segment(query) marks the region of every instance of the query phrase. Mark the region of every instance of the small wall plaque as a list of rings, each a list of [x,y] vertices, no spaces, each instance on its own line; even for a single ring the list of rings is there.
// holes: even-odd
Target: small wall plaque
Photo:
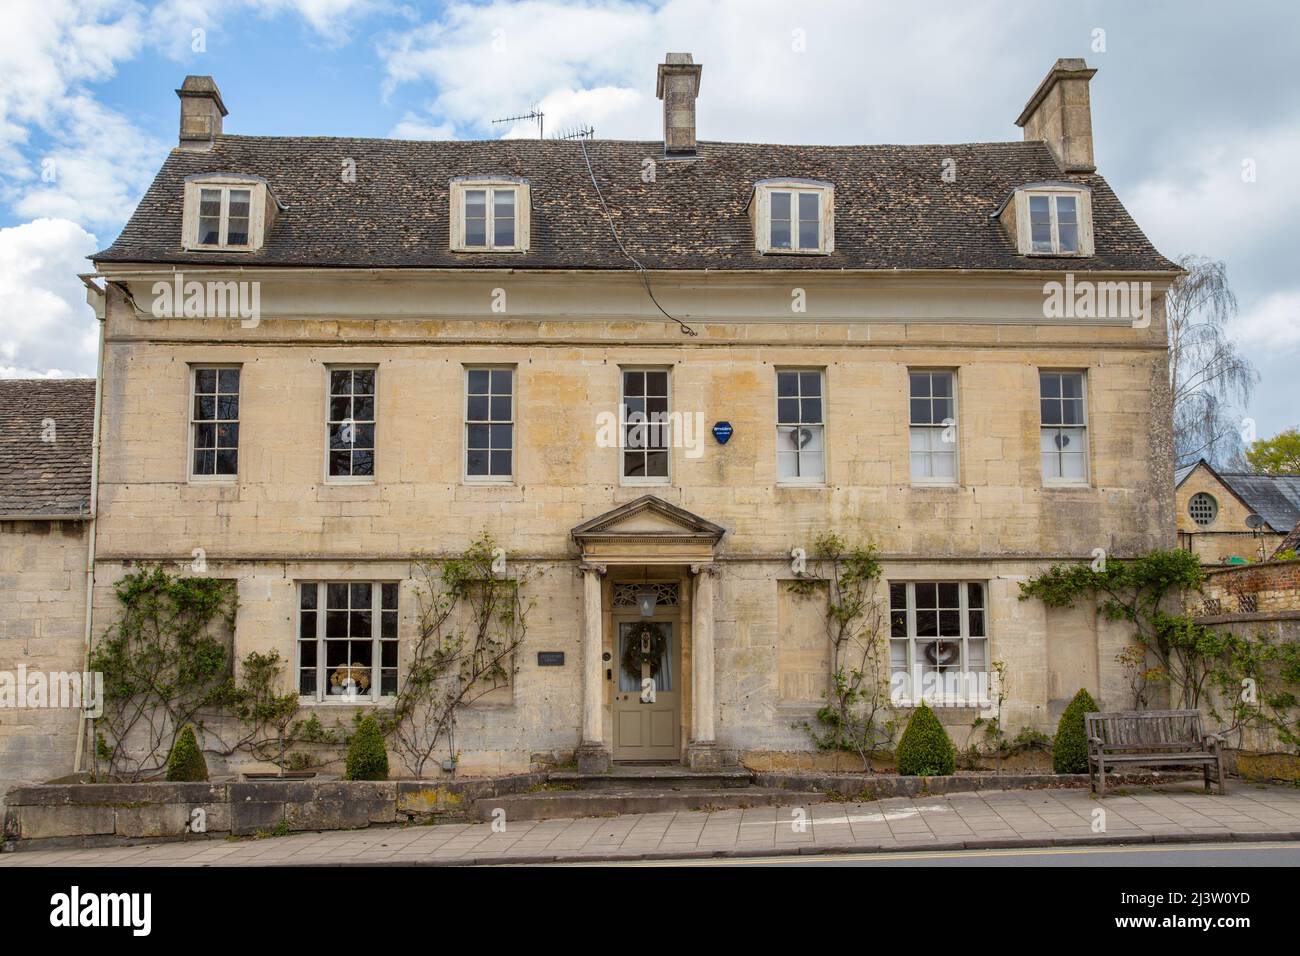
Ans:
[[[716,441],[720,444],[725,445],[733,434],[733,427],[730,422],[725,421],[721,421],[714,424],[712,428],[712,432]]]
[[[565,652],[559,651],[539,651],[537,654],[537,664],[542,667],[549,666],[564,666],[565,662]]]

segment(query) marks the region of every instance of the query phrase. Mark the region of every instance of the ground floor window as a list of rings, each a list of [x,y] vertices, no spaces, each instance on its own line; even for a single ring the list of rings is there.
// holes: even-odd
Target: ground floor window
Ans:
[[[933,705],[979,705],[988,699],[988,660],[985,586],[981,582],[894,582],[890,584],[890,630],[891,696],[895,703],[924,701]]]
[[[317,700],[372,700],[397,694],[398,642],[398,584],[393,582],[300,582],[299,587],[299,617],[297,666],[299,695]]]

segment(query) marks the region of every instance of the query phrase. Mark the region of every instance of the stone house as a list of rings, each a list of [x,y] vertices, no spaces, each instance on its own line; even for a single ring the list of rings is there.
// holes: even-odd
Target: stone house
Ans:
[[[1023,142],[912,146],[796,146],[715,142],[697,138],[695,109],[703,69],[686,54],[669,54],[658,73],[663,139],[445,142],[227,135],[225,103],[211,77],[188,77],[181,89],[181,136],[120,237],[93,257],[104,311],[93,613],[96,634],[113,619],[113,584],[142,561],[189,568],[197,555],[239,591],[235,655],[277,649],[306,711],[323,717],[390,705],[418,624],[416,559],[459,555],[484,532],[536,573],[530,629],[510,685],[464,711],[455,732],[461,773],[512,772],[575,755],[584,769],[643,759],[696,765],[805,759],[814,748],[806,729],[829,686],[830,645],[817,602],[796,593],[800,559],[826,531],[880,550],[884,664],[896,716],[956,678],[982,688],[976,696],[939,694],[939,713],[960,745],[988,703],[987,674],[1004,665],[1003,727],[1048,729],[1081,685],[1105,703],[1123,701],[1122,628],[1018,599],[1018,584],[1052,562],[1138,554],[1174,539],[1170,406],[1162,298],[1178,268],[1154,249],[1095,168],[1088,87],[1095,72],[1080,60],[1058,60],[1018,116]],[[333,691],[354,666],[370,675],[360,699]]]
[[[1218,471],[1203,459],[1175,471],[1177,525],[1179,546],[1194,551],[1206,565],[1263,560],[1284,547],[1283,540],[1300,522],[1300,475],[1268,475],[1245,472]]]
[[[92,542],[91,473],[95,381],[75,380],[0,380],[0,799],[11,784],[40,782],[71,771],[77,759],[77,730],[82,698],[71,701],[60,698],[52,675],[80,674],[84,668],[84,649],[90,623],[86,614],[89,579],[86,572]]]

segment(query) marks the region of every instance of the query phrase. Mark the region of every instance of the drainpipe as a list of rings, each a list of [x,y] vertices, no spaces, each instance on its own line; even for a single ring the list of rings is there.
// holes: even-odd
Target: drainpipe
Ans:
[[[83,639],[83,681],[88,672],[92,641],[92,610],[94,587],[99,454],[100,450],[100,423],[102,402],[106,331],[107,289],[99,287],[87,277],[80,277],[87,288],[87,303],[93,307],[99,324],[99,336],[92,434],[88,536],[85,583],[85,613]],[[78,726],[73,772],[79,774],[82,770],[88,716],[86,706],[86,693],[83,685],[82,704]]]

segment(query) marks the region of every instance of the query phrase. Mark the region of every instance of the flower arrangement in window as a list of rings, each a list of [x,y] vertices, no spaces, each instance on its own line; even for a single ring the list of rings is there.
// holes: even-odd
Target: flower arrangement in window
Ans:
[[[343,665],[335,669],[330,678],[332,693],[367,693],[371,683],[371,668],[354,662],[350,665]]]

